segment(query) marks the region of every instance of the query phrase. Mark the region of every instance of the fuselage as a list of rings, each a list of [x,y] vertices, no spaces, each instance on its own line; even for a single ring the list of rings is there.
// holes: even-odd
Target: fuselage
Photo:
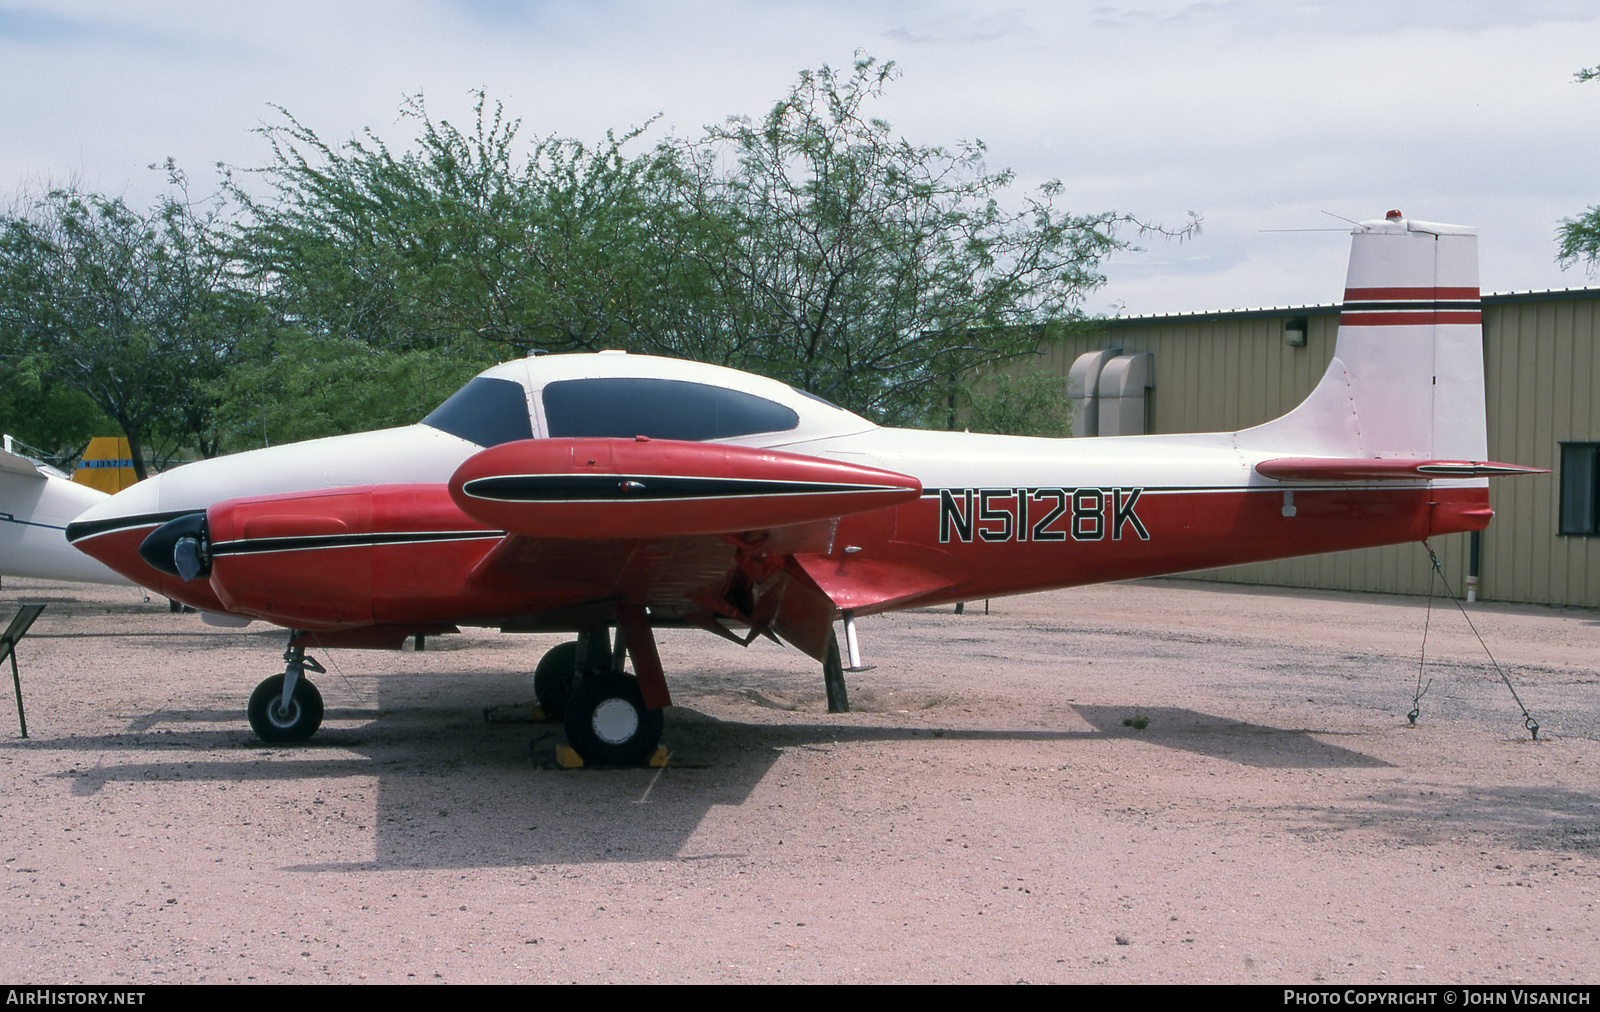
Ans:
[[[197,608],[262,618],[293,628],[427,627],[472,624],[559,628],[581,621],[581,608],[598,600],[625,599],[647,606],[657,621],[704,622],[718,612],[739,619],[740,584],[764,578],[748,560],[766,554],[793,559],[838,609],[863,613],[1406,541],[1484,526],[1490,517],[1484,481],[1284,484],[1254,472],[1256,463],[1297,451],[1266,428],[1239,433],[1052,439],[884,428],[778,383],[709,365],[603,353],[507,362],[491,370],[423,424],[253,451],[187,465],[142,482],[83,513],[68,530],[73,544],[135,582]],[[588,540],[557,530],[515,538],[464,513],[446,488],[454,472],[496,440],[650,436],[672,438],[710,434],[710,442],[773,449],[913,476],[922,486],[914,500],[797,531],[793,543],[760,547],[730,536]],[[186,579],[151,567],[138,548],[162,524],[196,512],[209,514],[216,568],[210,579]],[[655,384],[675,384],[672,401],[655,413],[637,403]],[[768,429],[720,436],[729,426]]]

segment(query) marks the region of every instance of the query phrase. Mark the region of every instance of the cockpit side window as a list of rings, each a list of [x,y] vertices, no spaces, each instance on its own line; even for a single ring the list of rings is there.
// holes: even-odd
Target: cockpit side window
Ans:
[[[422,423],[488,448],[511,441],[533,438],[525,388],[520,384],[510,380],[480,376],[470,381],[425,418]]]
[[[644,378],[597,378],[551,382],[542,389],[545,418],[549,436],[630,438],[641,434],[652,438],[700,441],[795,429],[800,421],[797,413],[789,407],[743,391],[687,381]]]

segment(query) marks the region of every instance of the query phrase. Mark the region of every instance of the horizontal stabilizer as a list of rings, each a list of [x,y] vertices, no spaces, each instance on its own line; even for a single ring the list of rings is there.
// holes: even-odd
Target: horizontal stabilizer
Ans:
[[[455,503],[472,518],[510,533],[567,539],[654,538],[756,531],[833,519],[917,500],[921,493],[921,481],[903,474],[794,453],[733,445],[639,438],[631,439],[533,439],[501,444],[473,456],[458,469],[448,485]]]
[[[1510,464],[1479,461],[1397,459],[1383,458],[1287,457],[1270,459],[1256,464],[1255,471],[1265,477],[1286,481],[1415,481],[1439,478],[1473,478],[1550,473],[1546,470]]]

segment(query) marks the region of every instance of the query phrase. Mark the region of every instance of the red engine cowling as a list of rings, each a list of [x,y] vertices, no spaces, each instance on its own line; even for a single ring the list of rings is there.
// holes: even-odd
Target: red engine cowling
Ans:
[[[207,512],[211,557],[210,583],[219,600],[231,611],[256,615],[282,625],[307,629],[333,629],[373,624],[373,544],[360,536],[373,530],[372,490],[366,489],[233,500],[214,505]]]

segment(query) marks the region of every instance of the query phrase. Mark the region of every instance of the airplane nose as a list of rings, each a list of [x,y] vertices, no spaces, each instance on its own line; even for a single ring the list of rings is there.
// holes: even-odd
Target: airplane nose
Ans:
[[[196,512],[171,520],[152,531],[139,545],[138,554],[153,568],[186,581],[209,575],[211,564],[209,548],[209,534],[205,512]]]

